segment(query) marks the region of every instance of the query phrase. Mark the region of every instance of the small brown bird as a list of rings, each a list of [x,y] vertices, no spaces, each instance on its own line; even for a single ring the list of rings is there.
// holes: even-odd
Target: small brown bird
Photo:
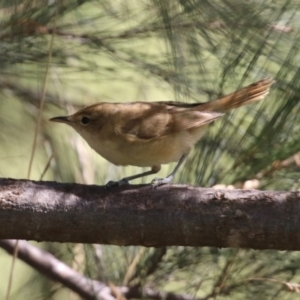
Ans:
[[[82,109],[72,115],[52,118],[50,121],[65,123],[74,128],[98,154],[114,164],[124,166],[129,165],[143,167],[151,167],[150,171],[124,178],[117,182],[109,182],[108,185],[120,184],[127,184],[131,180],[156,173],[161,169],[161,165],[173,162],[179,162],[167,178],[153,179],[152,185],[157,186],[171,182],[176,172],[191,149],[204,133],[207,124],[223,116],[223,112],[260,100],[268,94],[270,86],[275,82],[271,77],[252,84],[217,100],[205,103],[158,102],[109,103],[98,103]]]

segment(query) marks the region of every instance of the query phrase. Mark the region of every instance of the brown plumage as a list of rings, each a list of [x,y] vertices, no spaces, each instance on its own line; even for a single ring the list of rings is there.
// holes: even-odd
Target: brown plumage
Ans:
[[[194,145],[201,137],[205,131],[205,125],[221,117],[227,111],[260,100],[268,94],[270,86],[274,83],[273,78],[266,78],[219,99],[211,102],[190,104],[177,102],[144,102],[122,103],[99,103],[82,109],[70,116],[52,118],[50,121],[66,123],[75,129],[97,153],[116,165],[129,165],[152,168],[150,171],[122,179],[119,184],[126,183],[130,180],[158,172],[162,164],[180,161],[175,169],[167,178],[155,180],[154,185],[158,185],[170,182],[181,163]]]

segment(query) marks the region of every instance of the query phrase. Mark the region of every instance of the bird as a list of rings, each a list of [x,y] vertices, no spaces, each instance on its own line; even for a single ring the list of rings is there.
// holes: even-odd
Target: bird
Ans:
[[[71,115],[54,117],[49,121],[63,123],[69,125],[88,143],[90,147],[107,160],[115,165],[126,166],[150,167],[151,169],[145,172],[126,177],[118,181],[108,181],[107,186],[118,186],[128,184],[132,180],[157,173],[161,169],[161,165],[173,162],[178,162],[173,171],[166,178],[156,178],[150,183],[154,188],[171,182],[179,168],[195,144],[204,134],[208,124],[220,118],[228,111],[263,99],[269,92],[270,87],[275,81],[271,78],[264,78],[219,99],[203,103],[187,103],[172,101],[111,103],[112,102],[101,102],[84,108]]]

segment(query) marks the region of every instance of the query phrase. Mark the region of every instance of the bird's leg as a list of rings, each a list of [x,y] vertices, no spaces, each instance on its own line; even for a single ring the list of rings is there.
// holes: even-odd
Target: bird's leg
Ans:
[[[187,156],[187,154],[182,155],[182,156],[172,172],[165,178],[155,178],[151,183],[151,185],[155,188],[161,185],[167,184],[171,182],[173,179],[176,173],[183,162]]]
[[[124,178],[119,181],[110,181],[105,185],[108,186],[113,186],[117,185],[119,186],[124,185],[128,185],[129,183],[129,181],[146,176],[154,174],[158,172],[161,168],[160,164],[159,166],[152,166],[151,170],[138,174],[132,176],[126,177]]]

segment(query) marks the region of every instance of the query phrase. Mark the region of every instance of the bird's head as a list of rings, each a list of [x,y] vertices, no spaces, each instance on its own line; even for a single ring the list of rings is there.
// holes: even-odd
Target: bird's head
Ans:
[[[106,122],[107,118],[105,111],[104,103],[96,104],[82,109],[72,115],[68,116],[61,116],[55,117],[50,119],[50,121],[55,122],[67,124],[77,131],[82,137],[88,140],[97,134],[101,129],[102,125]]]

